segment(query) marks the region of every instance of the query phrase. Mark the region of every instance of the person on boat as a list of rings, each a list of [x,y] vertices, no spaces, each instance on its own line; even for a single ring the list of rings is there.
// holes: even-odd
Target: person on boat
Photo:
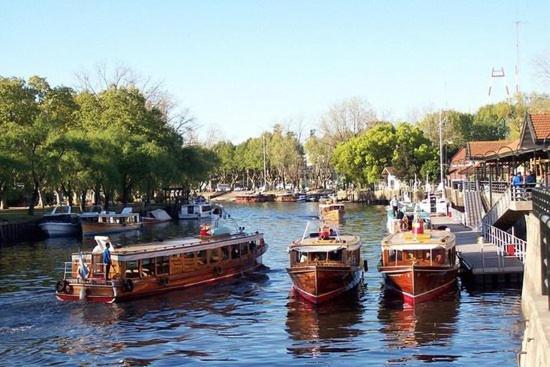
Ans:
[[[109,280],[109,273],[111,265],[111,261],[110,244],[108,241],[103,252],[103,261],[105,269],[104,273],[105,275],[105,280]]]
[[[397,215],[398,209],[398,201],[396,196],[395,194],[391,200],[390,204],[392,208],[393,214],[395,216]]]

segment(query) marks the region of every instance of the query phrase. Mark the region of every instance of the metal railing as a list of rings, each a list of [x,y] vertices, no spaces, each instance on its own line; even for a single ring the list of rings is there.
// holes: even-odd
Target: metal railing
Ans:
[[[533,210],[534,215],[540,220],[540,235],[541,271],[540,275],[542,294],[548,296],[548,307],[550,310],[550,214],[550,190],[547,188],[536,188],[532,190]]]
[[[508,182],[504,181],[493,181],[489,182],[488,180],[481,180],[480,183],[480,188],[481,188],[486,191],[491,191],[494,193],[503,193],[507,190],[510,185]]]
[[[486,241],[487,241],[497,246],[497,254],[501,256],[512,256],[516,257],[524,263],[526,247],[526,241],[516,237],[509,233],[499,229],[491,225],[483,224],[483,235]]]
[[[511,186],[510,197],[511,195],[511,201],[527,201],[532,200],[532,191],[534,187],[530,185],[526,185],[522,184],[523,185]]]

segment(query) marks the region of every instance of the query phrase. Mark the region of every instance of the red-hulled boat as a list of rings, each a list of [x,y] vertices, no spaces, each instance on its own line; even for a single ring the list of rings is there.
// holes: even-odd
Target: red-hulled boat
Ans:
[[[357,286],[362,278],[361,258],[360,254],[361,242],[359,236],[341,235],[325,226],[319,233],[315,233],[306,238],[294,241],[289,248],[290,267],[286,269],[292,280],[295,291],[301,296],[310,302],[318,304],[329,300]]]
[[[201,229],[200,237],[190,237],[166,241],[132,245],[116,248],[111,245],[109,237],[96,235],[97,246],[91,251],[72,255],[72,261],[65,263],[65,273],[63,279],[56,283],[56,298],[63,301],[72,301],[83,300],[91,302],[113,303],[199,285],[209,284],[227,278],[239,276],[244,272],[252,271],[261,265],[261,259],[267,248],[262,234],[241,232],[230,233],[222,227]],[[105,250],[109,242],[112,262],[109,280],[105,280],[104,267],[102,260],[102,254]]]
[[[406,303],[412,304],[432,299],[445,292],[449,291],[455,284],[459,266],[457,261],[455,245],[455,236],[452,232],[437,230],[428,230],[422,233],[400,232],[387,236],[382,242],[381,264],[378,270],[383,273],[387,287],[400,295]]]

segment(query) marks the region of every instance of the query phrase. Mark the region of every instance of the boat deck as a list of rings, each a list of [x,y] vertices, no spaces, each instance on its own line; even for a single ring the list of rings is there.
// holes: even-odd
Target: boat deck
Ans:
[[[456,236],[456,245],[457,253],[461,263],[463,274],[476,282],[484,283],[487,282],[506,282],[508,281],[521,283],[523,272],[523,263],[517,258],[513,256],[504,256],[498,255],[496,246],[490,243],[478,243],[478,239],[482,233],[478,231],[473,231],[469,228],[461,224],[457,223],[452,219],[447,217],[432,217],[432,225],[436,228],[440,226],[447,226]]]

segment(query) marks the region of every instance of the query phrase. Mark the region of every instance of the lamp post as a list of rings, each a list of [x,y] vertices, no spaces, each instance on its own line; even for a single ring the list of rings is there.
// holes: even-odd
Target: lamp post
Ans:
[[[444,181],[443,162],[443,137],[442,139],[443,125],[442,113],[440,110],[439,123],[439,139],[440,161],[440,181],[442,189],[442,198],[445,199],[446,197]]]
[[[550,153],[548,147],[546,147],[546,142],[548,137],[550,137],[550,133],[548,133],[543,140],[543,149],[546,151],[547,155],[547,159],[545,163],[545,168],[544,172],[545,180],[545,186],[548,187],[548,160],[550,160]]]
[[[489,206],[491,209],[493,205],[492,194],[492,171],[491,167],[493,166],[489,166]],[[484,157],[486,157],[488,153],[493,153],[496,155],[497,163],[499,158],[499,157],[497,152],[491,150],[491,151],[486,152],[484,155]]]

